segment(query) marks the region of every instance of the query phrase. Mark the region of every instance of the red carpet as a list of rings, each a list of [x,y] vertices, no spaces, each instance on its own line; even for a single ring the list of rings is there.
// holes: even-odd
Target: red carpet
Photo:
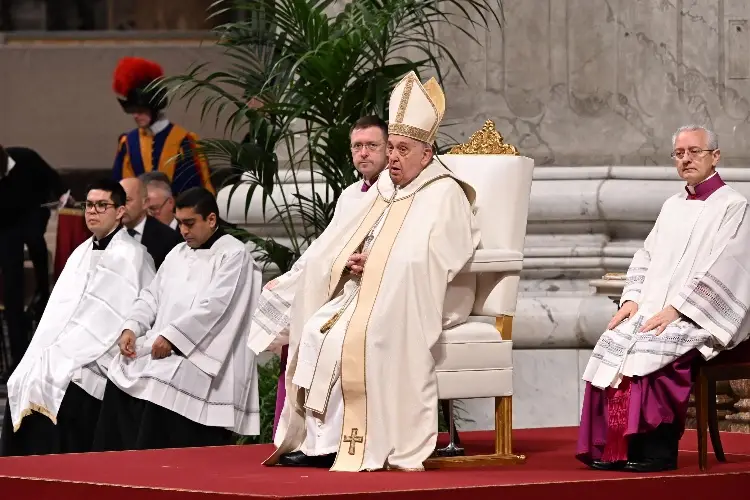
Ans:
[[[508,467],[420,472],[333,473],[325,470],[264,467],[259,463],[272,451],[270,446],[249,446],[12,458],[0,458],[0,491],[6,499],[33,498],[61,500],[90,498],[140,500],[260,498],[439,500],[467,500],[472,499],[539,500],[553,497],[557,500],[579,500],[593,494],[609,500],[638,500],[639,495],[658,495],[662,498],[697,498],[712,495],[714,491],[737,492],[750,487],[750,435],[722,433],[729,463],[719,465],[711,455],[709,473],[701,474],[698,467],[695,433],[689,430],[680,445],[680,469],[675,472],[651,475],[590,471],[573,458],[577,428],[523,430],[514,432],[515,450],[528,456],[527,464]],[[492,447],[489,433],[463,433],[462,437],[468,450],[475,452],[490,452]]]

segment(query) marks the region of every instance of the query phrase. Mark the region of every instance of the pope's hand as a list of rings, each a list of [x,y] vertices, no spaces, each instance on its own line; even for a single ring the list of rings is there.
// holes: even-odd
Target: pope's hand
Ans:
[[[152,346],[152,359],[161,359],[170,356],[172,353],[173,346],[167,339],[160,335],[154,342]]]
[[[352,274],[361,275],[364,269],[365,262],[367,258],[367,254],[355,253],[352,254],[347,262],[347,266]]]
[[[131,358],[135,358],[136,354],[135,350],[135,346],[136,336],[134,332],[126,328],[122,333],[118,341],[118,345],[121,353],[124,357]]]
[[[614,316],[607,326],[607,330],[611,330],[621,323],[623,321],[631,318],[637,313],[638,309],[638,304],[633,301],[626,301]]]
[[[655,335],[659,335],[664,331],[667,326],[679,318],[680,314],[672,305],[666,307],[661,311],[646,321],[640,329],[640,332],[647,332],[656,329]]]

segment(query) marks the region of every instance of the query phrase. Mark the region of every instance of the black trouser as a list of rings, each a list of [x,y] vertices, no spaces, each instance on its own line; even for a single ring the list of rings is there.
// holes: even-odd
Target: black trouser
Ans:
[[[44,298],[48,297],[50,292],[49,273],[49,261],[48,248],[46,244],[45,235],[50,214],[49,209],[41,207],[27,214],[26,221],[23,225],[24,233],[24,242],[28,250],[29,257],[33,265],[35,277],[36,289],[36,293],[41,293]]]
[[[233,433],[227,429],[199,424],[183,416],[148,401],[135,398],[127,394],[109,380],[106,387],[93,444],[92,451],[112,451],[217,446],[234,444],[232,441]]]
[[[98,420],[101,402],[71,382],[68,387],[58,412],[56,425],[46,416],[34,411],[23,419],[17,432],[14,432],[10,412],[10,404],[7,404],[3,423],[2,438],[0,442],[0,456],[20,456],[71,453],[83,453],[91,451],[95,428]]]
[[[0,226],[0,270],[2,277],[4,304],[10,344],[11,367],[15,367],[20,361],[28,345],[27,321],[24,312],[24,300],[25,296],[24,283],[24,240],[23,224],[26,220],[22,219],[7,226]]]

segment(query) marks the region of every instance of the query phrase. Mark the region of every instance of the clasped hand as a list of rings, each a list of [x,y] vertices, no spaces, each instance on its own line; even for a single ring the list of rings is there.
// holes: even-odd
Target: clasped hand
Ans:
[[[118,346],[122,355],[125,357],[132,359],[136,357],[135,344],[136,338],[135,333],[131,330],[127,329],[122,332],[120,339],[118,341]],[[170,356],[173,350],[173,346],[167,339],[160,335],[153,343],[151,353],[153,359],[161,359]]]
[[[360,275],[363,273],[365,262],[367,258],[367,255],[363,253],[353,253],[349,258],[346,266],[349,270],[349,272],[355,275]]]
[[[652,330],[656,330],[655,335],[660,335],[666,328],[670,324],[679,318],[680,314],[672,305],[666,307],[661,311],[653,316],[642,325],[638,332],[647,332]],[[613,329],[623,321],[631,318],[638,312],[638,304],[632,301],[626,301],[614,316],[606,328],[609,330]]]

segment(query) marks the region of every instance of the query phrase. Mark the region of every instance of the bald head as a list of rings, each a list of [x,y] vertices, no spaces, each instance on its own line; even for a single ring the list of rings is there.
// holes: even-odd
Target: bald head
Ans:
[[[125,178],[120,183],[126,194],[126,210],[122,220],[123,224],[129,229],[135,228],[143,219],[146,215],[146,204],[147,192],[145,184],[139,178]]]

